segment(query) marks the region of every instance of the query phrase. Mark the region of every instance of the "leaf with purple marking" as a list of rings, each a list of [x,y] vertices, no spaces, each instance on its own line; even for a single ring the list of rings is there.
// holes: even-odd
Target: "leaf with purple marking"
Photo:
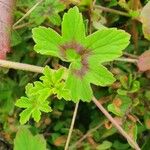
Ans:
[[[107,70],[101,63],[114,60],[122,55],[122,50],[127,47],[129,43],[130,35],[122,30],[118,30],[114,28],[109,28],[111,29],[106,28],[99,30],[88,36],[85,35],[85,28],[82,16],[77,7],[73,7],[66,13],[64,15],[62,23],[62,35],[60,35],[53,30],[49,28],[41,27],[33,29],[33,38],[36,43],[34,50],[42,54],[54,56],[59,57],[62,61],[70,62],[68,78],[67,76],[66,81],[66,89],[70,89],[73,102],[77,102],[80,100],[89,102],[92,98],[93,94],[90,83],[100,86],[104,86],[112,84],[115,80],[112,73]]]

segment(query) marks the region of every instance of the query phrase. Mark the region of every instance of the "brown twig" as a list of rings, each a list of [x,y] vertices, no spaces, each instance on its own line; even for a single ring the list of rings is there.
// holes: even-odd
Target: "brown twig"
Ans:
[[[136,150],[142,150],[140,148],[136,142],[136,141],[133,140],[124,130],[115,120],[108,112],[99,102],[94,96],[92,100],[95,104],[101,111],[111,122],[120,133],[129,141]]]

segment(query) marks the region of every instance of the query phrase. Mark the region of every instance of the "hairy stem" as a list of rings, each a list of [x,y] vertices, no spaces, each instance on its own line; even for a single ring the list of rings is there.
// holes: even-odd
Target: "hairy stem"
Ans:
[[[137,59],[125,58],[119,58],[114,60],[119,61],[120,61],[132,63],[137,63],[139,61]]]
[[[109,12],[115,14],[124,16],[129,17],[131,17],[128,13],[117,10],[112,9],[98,5],[95,5],[94,7],[102,10],[106,12]]]
[[[10,61],[2,60],[0,58],[0,67],[9,68],[20,70],[29,71],[38,73],[42,73],[44,68],[42,67],[32,65],[21,63],[14,62]]]
[[[108,112],[94,96],[93,99],[92,99],[95,104],[102,112],[111,122],[122,135],[129,141],[136,150],[141,150],[137,143],[127,134],[124,130],[114,119]]]
[[[65,146],[64,150],[68,150],[69,144],[70,142],[73,129],[76,117],[79,104],[80,103],[76,103],[74,111],[72,120],[71,125],[69,131],[69,132]]]
[[[42,73],[44,68],[45,67],[43,67],[32,65],[27,64],[23,63],[14,62],[5,60],[1,60],[0,58],[0,67],[9,68],[19,70],[29,71],[31,72]],[[130,63],[137,63],[138,60],[137,59],[125,58],[119,58],[115,60],[118,61],[122,61]]]

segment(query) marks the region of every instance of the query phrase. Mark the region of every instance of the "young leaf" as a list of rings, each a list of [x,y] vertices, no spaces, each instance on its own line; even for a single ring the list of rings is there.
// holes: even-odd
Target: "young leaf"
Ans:
[[[50,106],[49,105],[48,101],[45,100],[52,94],[50,87],[49,88],[44,86],[45,85],[38,81],[36,82],[33,83],[35,84],[31,84],[29,83],[26,87],[26,93],[27,97],[22,97],[17,101],[15,105],[21,108],[26,108],[20,114],[20,120],[21,124],[25,124],[29,119],[31,116],[31,114],[33,118],[37,123],[40,120],[41,116],[41,111],[45,112],[50,112],[52,111]],[[46,108],[46,111],[45,110]]]
[[[65,79],[65,74],[67,74],[67,70],[65,68],[61,68],[57,70],[55,70],[55,71],[51,69],[47,66],[46,66],[43,73],[45,75],[41,77],[40,76],[40,80],[42,80],[42,81],[46,86],[51,88],[52,94],[56,95],[58,99],[60,99],[65,98],[66,100],[70,100],[70,92],[65,86],[64,77]]]
[[[49,107],[49,102],[45,100],[46,101],[41,101],[43,100],[39,99],[39,95],[35,95],[37,96],[33,96],[29,98],[25,97],[21,97],[16,103],[15,105],[21,108],[25,108],[25,110],[23,110],[20,114],[20,122],[21,124],[25,124],[29,119],[31,116],[31,114],[33,118],[37,123],[40,120],[41,116],[41,111],[46,112],[51,112],[52,110],[50,106]]]
[[[46,147],[46,142],[43,136],[38,134],[38,135],[33,136],[29,130],[25,127],[23,127],[18,130],[20,131],[18,131],[14,141],[14,150],[44,150],[48,149]]]
[[[75,102],[79,101],[80,99],[84,101],[90,101],[93,95],[92,90],[90,84],[92,83],[97,85],[104,86],[111,84],[116,80],[111,73],[104,67],[100,63],[113,60],[118,57],[122,55],[122,51],[129,43],[130,35],[121,30],[113,29],[102,29],[86,37],[85,34],[85,29],[82,17],[77,7],[73,7],[64,15],[62,25],[62,37],[58,36],[55,31],[51,35],[52,29],[44,28],[40,27],[33,31],[33,37],[36,43],[35,50],[43,54],[54,54],[51,56],[56,56],[63,60],[63,61],[70,62],[69,73],[67,78],[65,87],[71,91],[71,99]],[[59,41],[57,42],[53,42],[54,37]],[[42,32],[43,34],[36,33],[36,30]],[[52,41],[53,46],[49,47],[51,44],[48,44]],[[43,44],[44,38],[48,40]],[[47,43],[46,48],[44,45]],[[57,35],[57,39],[56,36]]]

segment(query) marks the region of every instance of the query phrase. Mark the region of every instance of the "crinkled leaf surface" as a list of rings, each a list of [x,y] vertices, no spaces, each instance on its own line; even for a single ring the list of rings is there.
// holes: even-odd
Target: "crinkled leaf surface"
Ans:
[[[92,83],[97,85],[104,86],[111,84],[116,80],[111,73],[107,69],[100,64],[104,62],[113,60],[118,57],[122,55],[122,50],[128,46],[130,37],[129,34],[122,30],[118,30],[114,28],[109,29],[105,28],[98,31],[86,37],[85,34],[85,29],[83,20],[82,16],[77,7],[73,7],[64,15],[62,25],[62,34],[61,36],[51,29],[42,27],[37,28],[33,29],[33,38],[36,43],[35,47],[35,51],[40,52],[38,53],[49,55],[56,56],[63,60],[63,61],[70,62],[69,73],[67,78],[65,87],[71,90],[71,99],[75,102],[80,100],[85,101],[90,101],[93,95],[92,90],[90,84]]]
[[[23,127],[18,130],[20,131],[18,131],[14,141],[14,150],[44,150],[48,149],[46,147],[46,142],[43,136],[38,134],[38,135],[33,136],[29,130],[25,127]]]
[[[54,71],[47,66],[46,66],[43,72],[44,75],[40,78],[42,80],[34,82],[34,84],[29,83],[26,87],[26,97],[21,97],[18,101],[17,99],[16,106],[17,106],[24,109],[20,114],[20,120],[21,124],[25,124],[30,118],[31,117],[37,122],[40,120],[41,116],[41,112],[45,112],[47,113],[52,111],[51,107],[49,106],[48,97],[52,95],[53,94],[57,96],[59,100],[60,99],[65,98],[66,100],[70,100],[70,92],[69,90],[65,88],[65,84],[64,80],[63,80],[66,73],[64,68],[59,69]]]
[[[22,97],[17,101],[15,105],[21,108],[25,108],[20,114],[20,122],[21,124],[25,124],[29,119],[31,116],[32,114],[32,118],[37,122],[40,120],[41,116],[41,111],[46,112],[51,112],[52,110],[50,106],[49,107],[49,102],[45,100],[46,101],[39,99],[39,95],[35,95],[37,96],[28,97],[30,98],[26,97]]]

